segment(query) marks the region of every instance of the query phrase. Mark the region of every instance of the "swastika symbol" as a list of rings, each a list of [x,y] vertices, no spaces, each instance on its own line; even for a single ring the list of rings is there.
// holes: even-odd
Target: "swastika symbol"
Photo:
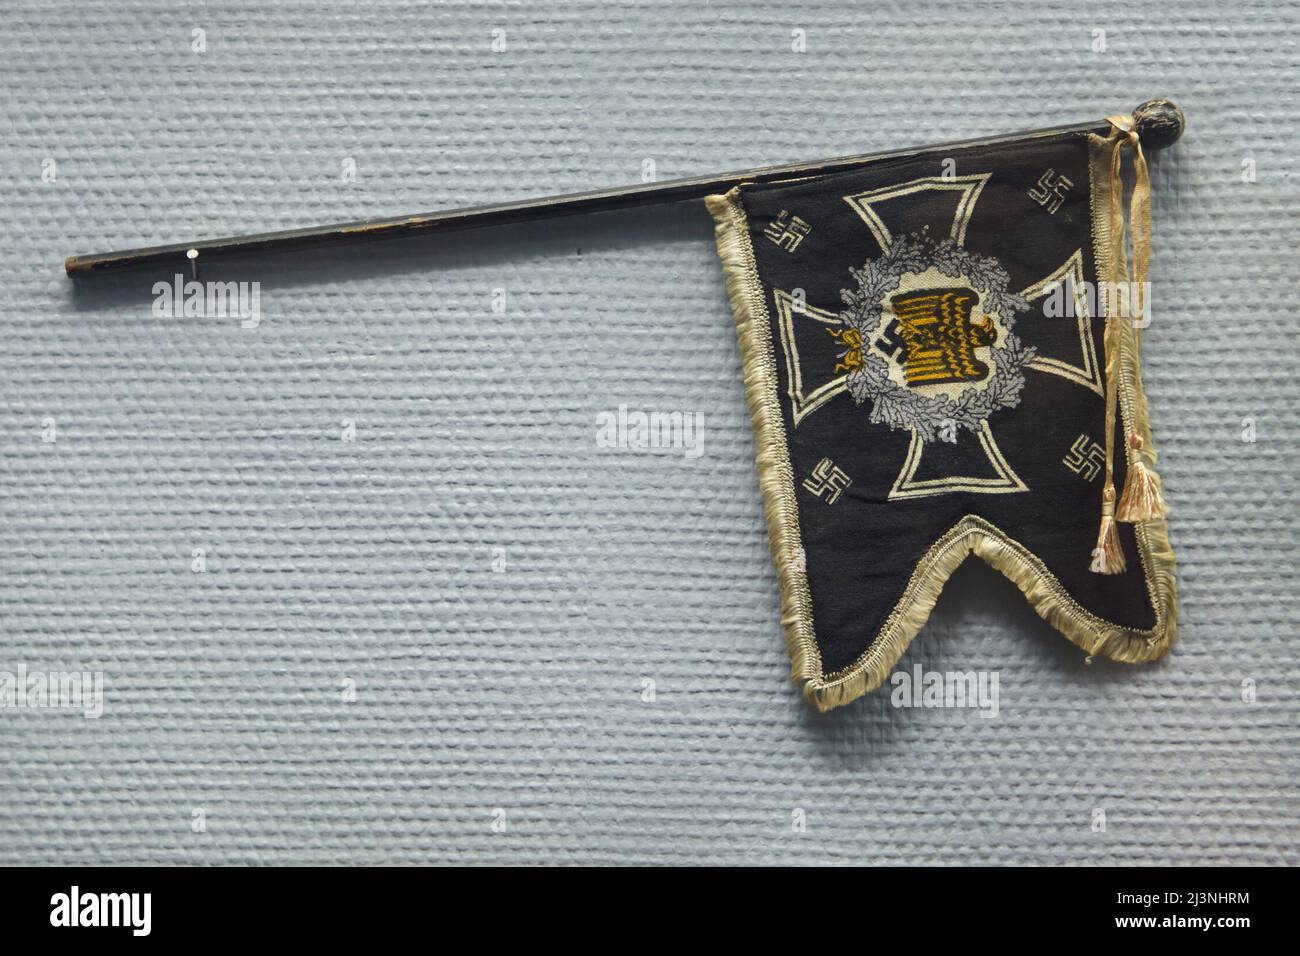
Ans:
[[[852,479],[844,472],[833,464],[831,459],[824,457],[813,470],[811,476],[803,481],[803,488],[820,498],[824,497],[825,502],[829,505],[834,504],[844,490],[852,483]]]
[[[781,210],[778,216],[764,228],[764,235],[775,244],[789,252],[794,252],[803,239],[811,232],[811,225],[797,216],[793,216],[786,210]]]
[[[1104,448],[1092,440],[1085,434],[1081,434],[1074,442],[1062,462],[1069,470],[1090,482],[1096,478],[1105,460]]]
[[[1028,192],[1029,197],[1047,209],[1050,215],[1055,213],[1061,205],[1066,195],[1074,184],[1068,177],[1056,173],[1054,169],[1049,168],[1040,178],[1035,186],[1030,188]]]
[[[905,353],[906,349],[905,344],[899,335],[899,323],[895,318],[886,327],[883,332],[874,343],[874,347],[891,359],[896,358],[901,354]]]

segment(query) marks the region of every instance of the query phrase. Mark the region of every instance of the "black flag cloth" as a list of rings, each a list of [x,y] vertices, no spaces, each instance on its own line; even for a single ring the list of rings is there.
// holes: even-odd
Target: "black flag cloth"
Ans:
[[[1042,617],[1087,652],[1129,662],[1158,659],[1174,639],[1176,608],[1174,573],[1142,388],[1138,350],[1146,316],[1145,274],[1149,245],[1149,189],[1140,146],[1129,117],[1115,117],[1110,137],[1085,134],[914,153],[846,173],[740,187],[708,199],[738,333],[755,438],[758,470],[794,680],[820,710],[841,705],[880,685],[928,617],[947,578],[972,551],[1014,582]],[[1131,157],[1133,265],[1130,282],[1123,210],[1122,153]]]

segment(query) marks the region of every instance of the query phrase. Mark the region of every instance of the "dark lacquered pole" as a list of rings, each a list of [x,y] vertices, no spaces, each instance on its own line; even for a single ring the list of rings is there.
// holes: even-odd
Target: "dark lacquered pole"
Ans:
[[[594,212],[699,199],[710,194],[724,192],[741,183],[760,182],[848,171],[884,160],[904,158],[937,149],[957,149],[998,144],[1026,139],[1049,140],[1094,133],[1103,134],[1111,128],[1104,120],[1035,131],[803,163],[489,205],[265,233],[67,257],[64,264],[68,277],[79,278],[108,275],[145,267],[196,270],[199,264],[247,254],[299,250],[373,239],[400,237],[538,220]],[[1168,100],[1154,100],[1141,104],[1133,113],[1144,149],[1163,149],[1178,140],[1185,126],[1182,112]]]

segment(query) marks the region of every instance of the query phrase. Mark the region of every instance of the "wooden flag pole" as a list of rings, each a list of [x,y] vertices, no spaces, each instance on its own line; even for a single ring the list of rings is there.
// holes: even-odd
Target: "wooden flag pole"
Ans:
[[[196,276],[198,264],[257,253],[299,250],[375,239],[392,238],[538,220],[632,207],[701,199],[706,195],[725,192],[743,182],[761,182],[849,171],[884,160],[904,158],[938,149],[986,146],[1028,139],[1047,140],[1092,133],[1107,135],[1112,126],[1102,121],[833,159],[760,168],[737,172],[389,218],[385,218],[68,257],[65,261],[66,274],[75,279],[115,274],[144,267],[183,269]],[[1166,148],[1181,136],[1185,122],[1181,110],[1168,100],[1154,100],[1141,104],[1133,114],[1143,146],[1148,150]]]

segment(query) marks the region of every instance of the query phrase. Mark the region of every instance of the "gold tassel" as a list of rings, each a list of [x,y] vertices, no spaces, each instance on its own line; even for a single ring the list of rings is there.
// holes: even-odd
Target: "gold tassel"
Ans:
[[[1146,466],[1139,456],[1143,446],[1141,437],[1133,433],[1128,440],[1134,453],[1131,457],[1131,463],[1116,510],[1116,521],[1128,523],[1137,523],[1162,519],[1168,514],[1168,508],[1162,497],[1160,479],[1154,471]]]
[[[1115,503],[1115,492],[1113,486],[1106,486],[1103,495],[1102,517],[1096,546],[1093,551],[1093,560],[1089,571],[1101,574],[1117,574],[1125,572],[1126,564],[1114,519]]]

